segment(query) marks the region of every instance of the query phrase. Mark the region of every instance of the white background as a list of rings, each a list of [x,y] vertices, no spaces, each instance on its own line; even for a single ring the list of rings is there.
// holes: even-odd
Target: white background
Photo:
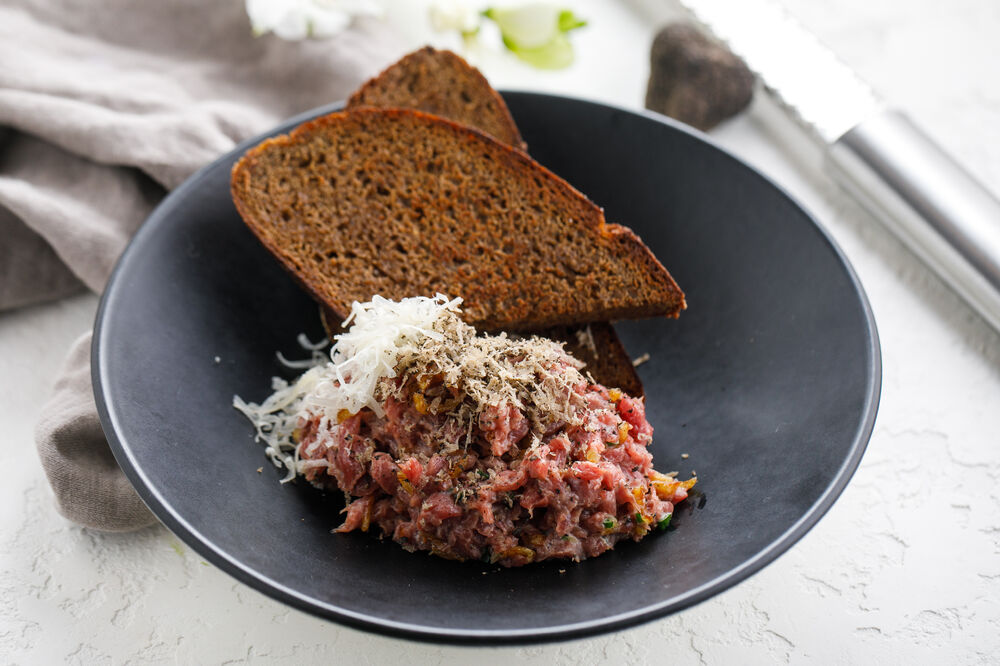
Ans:
[[[790,158],[799,149],[763,121],[767,105],[756,104],[753,111],[715,130],[714,138],[788,188],[829,229],[851,259],[871,299],[882,341],[884,376],[881,409],[870,447],[852,483],[822,522],[784,556],[748,581],[692,609],[630,630],[569,643],[521,648],[475,649],[408,643],[344,628],[282,606],[215,570],[161,526],[126,535],[105,535],[77,528],[57,515],[34,452],[32,427],[70,342],[91,325],[97,301],[89,295],[0,315],[0,462],[5,473],[0,492],[0,663],[393,663],[404,653],[411,663],[577,664],[996,663],[1000,650],[1000,339],[865,213],[805,163]],[[906,110],[996,192],[1000,187],[1000,3],[984,0],[826,0],[784,0],[784,4],[888,99]],[[648,68],[648,47],[660,19],[644,13],[660,4],[655,0],[565,0],[592,24],[574,37],[580,56],[571,71],[537,73],[503,54],[479,53],[476,60],[497,87],[547,90],[596,99],[631,108],[641,107]],[[409,49],[429,38],[421,1],[393,0],[391,18]]]

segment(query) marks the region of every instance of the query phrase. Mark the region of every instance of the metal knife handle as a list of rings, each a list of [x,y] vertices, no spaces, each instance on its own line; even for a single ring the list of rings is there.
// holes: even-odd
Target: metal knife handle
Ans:
[[[900,112],[885,111],[864,121],[847,132],[830,146],[826,155],[826,165],[831,175],[877,216],[995,328],[1000,332],[1000,200],[978,182]]]

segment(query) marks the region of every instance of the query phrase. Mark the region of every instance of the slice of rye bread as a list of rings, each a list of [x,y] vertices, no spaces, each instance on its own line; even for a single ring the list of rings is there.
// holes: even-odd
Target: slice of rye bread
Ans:
[[[435,49],[428,46],[405,56],[362,86],[348,101],[347,109],[368,106],[382,108],[410,108],[429,113],[478,129],[513,147],[526,149],[515,122],[502,98],[479,71],[453,52]],[[644,390],[630,358],[611,324],[605,321],[588,325],[562,326],[531,332],[564,343],[568,352],[586,364],[586,369],[597,382],[608,387],[616,387],[633,396],[643,396]],[[327,307],[320,307],[323,324],[330,338],[341,331],[337,315]],[[593,347],[580,341],[593,340]]]
[[[428,46],[407,55],[361,86],[348,100],[347,109],[363,107],[416,109],[476,128],[511,146],[525,150],[526,146],[503,99],[479,71],[453,52],[435,49]]]
[[[536,330],[550,326],[655,316],[677,316],[685,306],[683,293],[657,259],[629,228],[605,223],[602,212],[576,190],[523,153],[473,129],[415,110],[367,108],[331,114],[302,125],[288,135],[271,138],[247,152],[232,169],[232,193],[237,209],[251,230],[315,298],[343,317],[353,301],[367,301],[376,293],[391,299],[447,291],[464,299],[464,319],[482,330]]]

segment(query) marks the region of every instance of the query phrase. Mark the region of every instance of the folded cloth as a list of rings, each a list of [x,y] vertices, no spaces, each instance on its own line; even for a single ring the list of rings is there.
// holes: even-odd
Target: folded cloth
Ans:
[[[52,396],[43,409],[43,415],[35,430],[42,465],[54,491],[58,508],[64,516],[84,526],[110,531],[129,531],[149,525],[154,519],[118,466],[105,439],[95,407],[89,365],[91,334],[87,333],[74,343]]]
[[[403,53],[387,26],[373,19],[357,19],[350,28],[330,39],[287,42],[272,35],[254,37],[242,0],[160,0],[154,3],[131,0],[6,0],[0,7],[0,238],[0,310],[63,296],[84,286],[100,292],[126,242],[165,191],[238,142],[304,110],[346,97],[357,85]],[[129,530],[154,522],[111,456],[97,419],[89,377],[89,332],[75,343],[36,433],[39,453],[63,514],[81,524],[104,530]]]

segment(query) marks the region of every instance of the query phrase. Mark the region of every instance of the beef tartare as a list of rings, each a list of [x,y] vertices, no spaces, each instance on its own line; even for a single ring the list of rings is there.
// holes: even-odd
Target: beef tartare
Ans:
[[[685,499],[696,479],[682,481],[654,470],[648,446],[653,434],[641,400],[592,382],[559,344],[545,339],[479,335],[459,318],[458,304],[442,296],[393,302],[377,298],[367,304],[355,304],[349,332],[337,337],[331,361],[307,371],[292,387],[277,381],[275,393],[261,405],[234,402],[255,423],[259,436],[268,442],[271,458],[320,488],[341,490],[347,499],[346,518],[337,532],[376,531],[412,551],[423,550],[448,559],[478,559],[508,567],[554,558],[580,559],[601,554],[623,539],[639,540],[652,530],[668,526],[675,504]]]

